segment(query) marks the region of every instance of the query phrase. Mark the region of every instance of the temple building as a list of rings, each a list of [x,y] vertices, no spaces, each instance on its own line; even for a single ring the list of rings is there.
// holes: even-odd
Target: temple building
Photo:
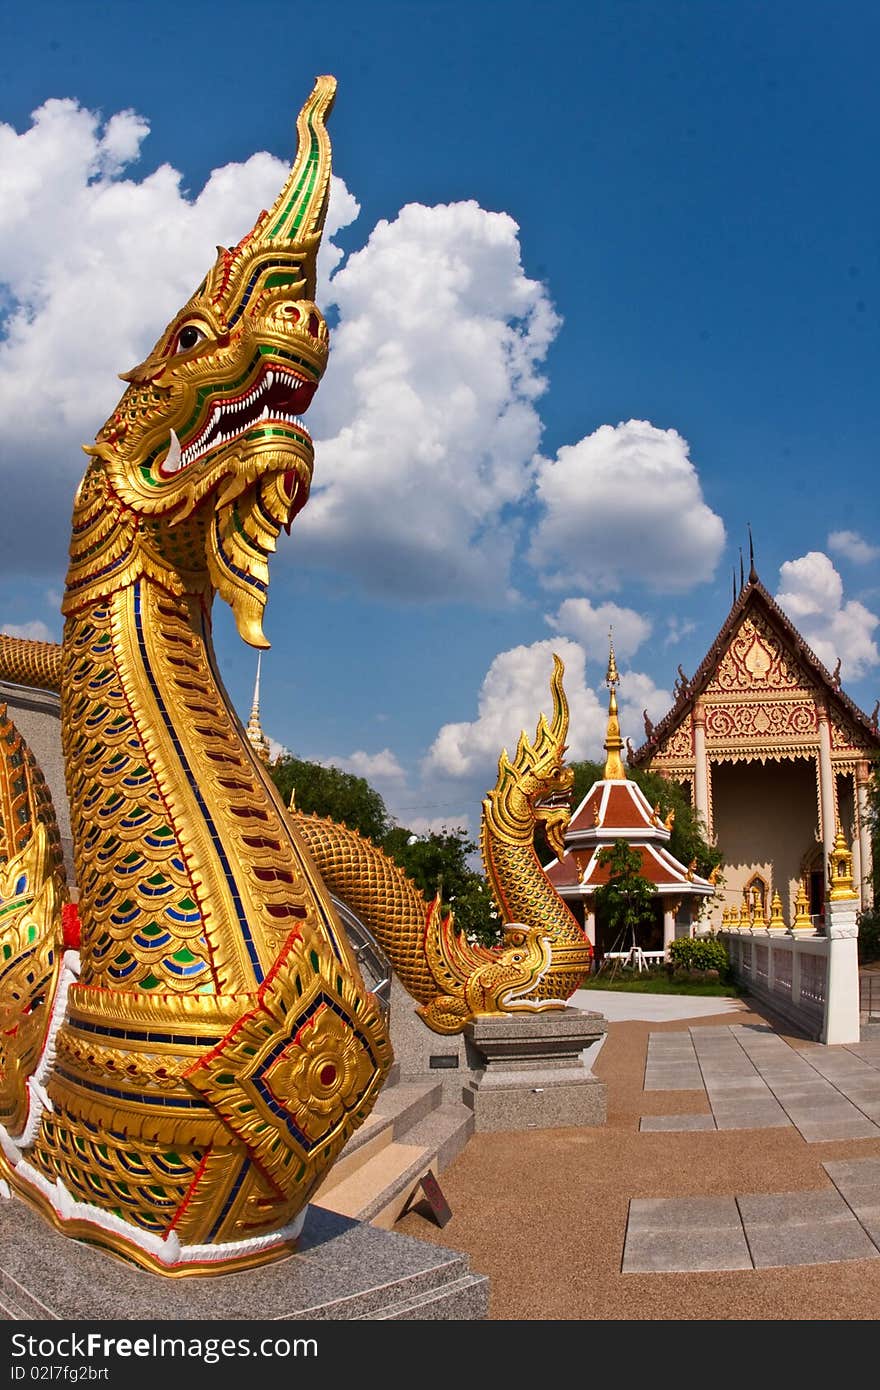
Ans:
[[[675,936],[689,936],[706,901],[715,893],[715,885],[679,862],[667,849],[673,822],[661,818],[658,808],[652,808],[641,789],[627,777],[623,762],[616,692],[619,677],[612,644],[606,680],[609,687],[609,713],[605,743],[606,759],[603,778],[594,783],[572,816],[564,839],[565,856],[544,868],[548,877],[582,924],[594,948],[597,962],[610,952],[623,952],[635,947],[644,952],[663,953]],[[596,889],[609,881],[609,867],[600,861],[601,851],[622,839],[640,858],[639,874],[655,889],[653,916],[636,927],[631,940],[618,941],[596,908]]]
[[[839,826],[852,855],[860,908],[871,904],[871,840],[868,813],[868,787],[880,750],[876,712],[869,719],[841,689],[839,660],[833,674],[826,669],[758,579],[753,560],[747,582],[742,581],[725,622],[694,676],[688,679],[679,667],[675,704],[656,726],[645,717],[647,740],[629,755],[629,765],[658,772],[685,785],[712,841],[723,852],[723,892],[712,904],[709,926],[719,927],[724,908],[741,910],[744,901],[767,917],[778,892],[786,924],[792,923],[799,894],[806,894],[813,926],[824,927],[828,863]]]

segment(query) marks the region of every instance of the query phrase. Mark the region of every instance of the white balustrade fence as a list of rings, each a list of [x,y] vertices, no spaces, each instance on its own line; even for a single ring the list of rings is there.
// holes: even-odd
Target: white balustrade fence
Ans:
[[[767,1004],[783,1019],[823,1043],[856,1043],[860,1036],[859,989],[857,947],[856,902],[845,900],[829,904],[827,935],[772,929],[726,928],[716,933],[727,949],[736,982]]]

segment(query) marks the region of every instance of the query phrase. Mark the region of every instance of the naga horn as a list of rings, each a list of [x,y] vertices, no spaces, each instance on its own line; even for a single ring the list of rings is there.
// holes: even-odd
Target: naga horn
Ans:
[[[569,708],[563,685],[564,664],[561,658],[554,652],[553,657],[553,672],[551,678],[550,685],[553,704],[553,717],[550,731],[553,738],[560,743],[565,743],[568,734],[569,718]]]
[[[337,85],[334,77],[326,75],[316,78],[314,88],[297,118],[298,150],[290,175],[270,211],[261,215],[249,239],[252,245],[289,249],[291,242],[306,253],[303,274],[306,283],[304,297],[313,300],[316,287],[316,258],[329,198],[331,170],[331,146],[325,122],[332,109]]]

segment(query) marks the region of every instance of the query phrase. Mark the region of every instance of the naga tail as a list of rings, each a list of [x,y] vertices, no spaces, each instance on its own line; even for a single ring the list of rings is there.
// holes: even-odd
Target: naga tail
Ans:
[[[63,1011],[59,988],[63,950],[62,911],[68,896],[59,832],[49,789],[29,747],[8,716],[5,704],[0,706],[0,1125],[12,1136],[20,1136],[29,1123],[33,1087],[41,1084],[41,1073],[48,1067],[47,1046],[56,1016]]]
[[[404,870],[377,846],[354,830],[316,814],[304,814],[291,808],[288,816],[307,848],[325,885],[361,919],[378,941],[407,992],[422,1005],[437,993],[437,983],[430,968],[425,948],[426,929],[434,914],[434,905],[430,904]]]
[[[0,679],[27,687],[59,692],[61,677],[61,646],[54,643],[17,638],[0,634]]]
[[[443,1034],[459,1033],[479,1014],[552,1007],[555,1003],[532,1004],[529,998],[550,964],[551,950],[544,931],[508,926],[502,948],[492,950],[470,943],[456,927],[453,914],[443,908],[439,895],[429,903],[408,875],[377,846],[350,828],[318,815],[305,815],[290,809],[291,822],[306,845],[325,885],[357,914],[380,943],[405,989],[418,1003],[417,1013],[431,1030]]]

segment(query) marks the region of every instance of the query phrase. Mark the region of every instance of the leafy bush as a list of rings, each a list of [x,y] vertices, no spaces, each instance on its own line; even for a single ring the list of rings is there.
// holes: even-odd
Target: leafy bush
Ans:
[[[723,944],[715,938],[698,938],[682,937],[671,942],[668,949],[669,958],[674,968],[689,970],[717,970],[721,979],[729,975],[730,965],[728,954]]]
[[[874,908],[860,912],[857,917],[858,929],[858,954],[860,962],[865,963],[880,959],[880,910]]]

